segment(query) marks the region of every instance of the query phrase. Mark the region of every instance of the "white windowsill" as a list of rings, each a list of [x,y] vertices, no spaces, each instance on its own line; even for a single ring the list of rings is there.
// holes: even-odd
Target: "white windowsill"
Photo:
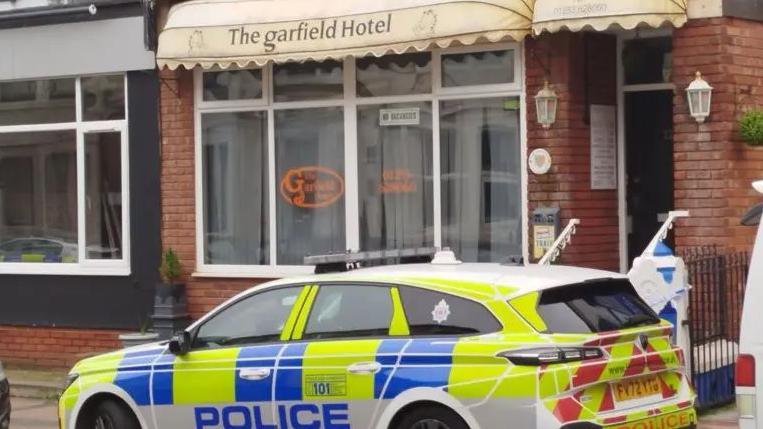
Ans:
[[[122,277],[131,275],[131,271],[129,267],[123,266],[85,266],[77,264],[49,263],[0,263],[0,275],[60,275],[83,276],[115,276]]]

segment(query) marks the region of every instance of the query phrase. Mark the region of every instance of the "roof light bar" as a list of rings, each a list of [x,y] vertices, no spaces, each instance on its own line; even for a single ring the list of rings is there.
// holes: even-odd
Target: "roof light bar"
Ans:
[[[383,250],[375,251],[353,252],[339,253],[322,255],[306,256],[304,259],[304,265],[314,265],[316,274],[332,272],[341,272],[348,271],[370,265],[374,262],[391,261],[398,264],[413,263],[425,263],[430,262],[432,258],[436,253],[437,249],[433,247],[422,247],[420,248]]]

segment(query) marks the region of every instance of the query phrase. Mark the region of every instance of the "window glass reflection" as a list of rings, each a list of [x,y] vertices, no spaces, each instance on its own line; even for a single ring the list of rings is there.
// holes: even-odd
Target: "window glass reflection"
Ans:
[[[73,122],[76,120],[75,79],[60,79],[24,81],[0,82],[0,126],[7,125],[18,125]]]
[[[475,52],[460,54],[448,54],[442,56],[442,87],[470,86],[475,85],[512,83],[515,79],[514,72],[514,50],[509,50],[497,51]]]
[[[204,224],[204,263],[233,265],[254,264],[268,264],[270,260],[269,251],[269,211],[267,137],[267,111],[203,114],[202,119],[202,133]]]
[[[124,87],[125,79],[123,75],[111,75],[109,76],[102,76],[86,77],[81,79],[82,100],[83,114],[82,118],[86,121],[105,120],[117,120],[125,118],[125,89]]]
[[[431,103],[407,103],[402,104],[362,106],[358,107],[358,154],[360,221],[360,242],[362,250],[373,250],[433,246],[432,132]]]
[[[327,99],[341,99],[343,95],[343,68],[341,62],[333,61],[324,62],[288,63],[274,66],[273,78],[274,84],[274,98],[276,102],[301,101]]]
[[[277,202],[277,229],[278,233],[277,264],[302,265],[304,256],[323,254],[345,250],[345,233],[344,134],[343,110],[339,107],[292,110],[275,111],[276,166],[278,191]]]
[[[501,262],[512,256],[521,255],[521,182],[518,99],[495,98],[445,101],[440,103],[443,244],[452,248],[461,260],[473,262]]]
[[[86,198],[86,250],[88,259],[122,259],[123,250],[122,245],[123,236],[122,225],[123,210],[121,170],[121,133],[93,133],[85,135],[85,180],[87,193]]]
[[[258,69],[248,69],[244,70],[232,70],[216,72],[203,72],[203,97],[204,101],[215,101],[236,100],[257,99],[262,98],[263,93],[262,78],[262,70]]]
[[[383,56],[379,58],[373,57],[366,57],[358,59],[356,68],[357,80],[357,95],[361,97],[381,96],[404,95],[431,93],[431,52]]]
[[[54,131],[56,132],[0,133],[0,262],[74,263],[78,260],[76,136],[75,131]]]

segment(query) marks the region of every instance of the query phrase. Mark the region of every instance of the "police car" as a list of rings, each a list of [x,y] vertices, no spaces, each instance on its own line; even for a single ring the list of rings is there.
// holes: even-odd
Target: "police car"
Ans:
[[[740,429],[758,429],[763,428],[763,420],[758,416],[759,410],[763,410],[763,393],[758,391],[758,387],[763,386],[763,372],[755,369],[763,360],[763,336],[760,328],[763,324],[763,314],[760,310],[760,304],[763,300],[763,223],[760,218],[763,213],[763,202],[752,209],[743,219],[743,223],[750,226],[759,225],[750,265],[745,294],[742,318],[739,349],[741,354],[737,357],[736,376],[737,405],[740,415]],[[754,183],[755,189],[763,195],[763,180]]]
[[[376,267],[295,279],[284,279],[257,286],[224,303],[167,343],[132,348],[80,361],[74,368],[58,408],[62,428],[322,429],[420,429],[569,428],[665,429],[695,427],[694,395],[685,372],[685,357],[681,349],[671,344],[671,324],[659,319],[637,294],[625,276],[611,272],[560,266],[519,266],[466,263],[436,256],[432,263]]]

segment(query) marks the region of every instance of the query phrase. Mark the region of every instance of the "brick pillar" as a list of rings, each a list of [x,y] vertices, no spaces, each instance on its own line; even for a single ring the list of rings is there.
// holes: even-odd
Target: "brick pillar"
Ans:
[[[160,94],[161,112],[161,148],[162,154],[161,177],[162,220],[161,225],[163,249],[173,248],[177,253],[186,275],[192,273],[195,268],[195,197],[194,174],[194,124],[193,79],[192,72],[180,69],[173,71],[165,69],[160,72],[161,86]]]
[[[675,208],[691,210],[691,218],[680,221],[676,233],[676,243],[679,250],[701,245],[716,245],[743,250],[750,249],[754,236],[750,228],[740,226],[739,221],[744,212],[762,199],[751,189],[750,182],[763,176],[763,148],[752,148],[743,143],[738,134],[737,120],[747,108],[763,106],[763,43],[763,23],[731,18],[713,18],[689,21],[683,28],[675,30],[673,38],[673,80],[676,85],[674,113]],[[714,89],[710,116],[704,124],[698,124],[689,114],[685,89],[693,79],[696,71],[700,71]]]
[[[553,166],[549,174],[538,176],[529,171],[529,205],[530,215],[535,207],[560,207],[564,226],[570,218],[581,218],[581,223],[571,245],[562,253],[561,263],[613,270],[619,270],[618,202],[616,190],[594,191],[590,189],[590,130],[588,114],[590,104],[616,105],[616,39],[609,35],[562,32],[526,40],[526,73],[528,132],[528,153],[536,148],[546,148],[552,156]],[[546,69],[550,72],[548,78],[559,97],[557,121],[549,130],[545,130],[537,123],[534,96],[542,86],[546,77]],[[528,232],[532,244],[532,229]]]

